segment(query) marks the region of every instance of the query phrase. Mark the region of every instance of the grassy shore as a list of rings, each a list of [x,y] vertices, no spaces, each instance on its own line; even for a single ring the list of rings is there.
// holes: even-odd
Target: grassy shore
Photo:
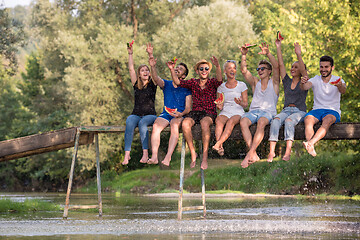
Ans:
[[[25,213],[29,212],[46,211],[57,211],[61,210],[60,206],[53,203],[37,199],[27,199],[23,202],[18,202],[10,200],[11,199],[0,199],[0,213]]]
[[[323,153],[314,158],[306,154],[297,158],[293,157],[288,163],[277,158],[271,164],[264,160],[256,163],[250,166],[246,169],[242,169],[240,165],[241,160],[209,159],[209,168],[205,172],[206,191],[222,191],[226,192],[237,191],[244,193],[255,193],[303,195],[314,195],[314,194],[351,196],[360,195],[360,156],[356,155],[340,153]],[[177,160],[171,163],[173,165],[170,169],[160,170],[158,166],[149,166],[142,169],[128,172],[119,175],[114,172],[106,172],[102,174],[102,190],[126,193],[150,193],[177,192],[179,185],[179,162]],[[200,172],[198,167],[194,170],[188,168],[188,161],[186,164],[184,188],[187,192],[201,192]],[[90,192],[96,192],[96,184],[93,182],[87,186],[82,188],[81,191]]]

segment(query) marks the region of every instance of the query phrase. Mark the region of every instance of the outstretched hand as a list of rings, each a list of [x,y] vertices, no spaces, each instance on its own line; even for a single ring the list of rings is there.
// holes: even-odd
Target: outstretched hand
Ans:
[[[173,70],[175,67],[175,63],[172,61],[168,61],[166,64],[170,70]]]
[[[297,55],[301,55],[301,47],[299,43],[297,42],[294,43],[295,52]]]
[[[220,67],[220,65],[218,59],[214,56],[213,56],[210,58],[212,63],[213,63],[214,66],[219,67]]]
[[[133,49],[131,45],[127,47],[128,54],[131,54],[129,55],[133,54]]]
[[[309,78],[308,76],[303,76],[301,79],[301,83],[304,84],[308,82]]]
[[[261,50],[258,54],[262,55],[266,55],[270,53],[269,46],[269,45],[264,42],[263,42],[261,46],[259,46]]]
[[[246,49],[246,44],[240,47],[239,45],[238,47],[240,50],[242,54],[242,55],[246,55],[248,53],[249,49],[247,47]]]
[[[146,52],[150,55],[154,54],[153,53],[153,48],[151,44],[152,43],[147,43],[146,46]]]

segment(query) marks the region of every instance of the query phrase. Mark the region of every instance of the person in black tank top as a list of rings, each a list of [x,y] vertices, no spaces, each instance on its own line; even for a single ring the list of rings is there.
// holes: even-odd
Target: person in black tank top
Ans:
[[[140,161],[142,163],[147,163],[148,159],[148,143],[149,139],[148,126],[153,124],[156,118],[155,103],[155,98],[157,86],[153,81],[150,75],[150,68],[146,65],[140,65],[136,73],[134,66],[133,53],[132,44],[127,48],[129,55],[129,71],[132,84],[134,89],[135,101],[133,110],[131,115],[127,118],[126,122],[125,139],[125,155],[122,164],[127,165],[131,157],[130,156],[131,146],[133,138],[135,128],[138,127],[143,151],[143,155]]]

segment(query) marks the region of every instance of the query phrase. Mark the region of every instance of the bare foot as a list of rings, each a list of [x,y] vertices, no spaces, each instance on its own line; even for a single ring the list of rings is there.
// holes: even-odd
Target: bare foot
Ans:
[[[190,168],[194,168],[196,165],[197,153],[195,152],[196,153],[191,153],[191,159]]]
[[[248,153],[242,162],[241,165],[242,168],[247,168],[249,165],[249,161],[250,157],[249,153]]]
[[[167,158],[167,157],[166,155],[164,159],[161,163],[166,166],[170,166],[171,157]]]
[[[211,148],[216,151],[217,151],[217,153],[221,156],[225,155],[224,154],[224,150],[222,146],[217,146],[216,144]]]
[[[125,151],[125,154],[123,162],[120,164],[125,165],[127,165],[128,164],[130,159],[131,159],[130,154],[130,152],[129,151]]]
[[[308,142],[303,142],[303,144],[306,149],[308,153],[314,157],[317,155],[314,148],[314,145]]]
[[[148,156],[145,157],[144,154],[140,161],[140,163],[144,163],[144,164],[148,162]]]
[[[153,159],[153,156],[151,159],[147,160],[147,162],[145,163],[150,164],[158,164],[158,159],[156,158]]]
[[[256,162],[260,161],[260,160],[259,156],[255,153],[255,155],[250,156],[250,158],[248,162],[249,164],[250,165]]]
[[[290,159],[290,155],[284,155],[282,159],[282,160],[287,161],[291,160]]]
[[[267,162],[272,162],[274,157],[275,157],[275,153],[269,153],[268,155]]]
[[[207,160],[203,160],[201,164],[201,169],[205,170],[209,167],[208,166]]]

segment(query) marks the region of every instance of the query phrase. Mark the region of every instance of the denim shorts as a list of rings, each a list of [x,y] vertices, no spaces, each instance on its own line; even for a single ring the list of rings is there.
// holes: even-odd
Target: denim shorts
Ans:
[[[328,115],[332,115],[336,117],[336,119],[335,123],[341,122],[340,121],[340,114],[336,111],[329,109],[314,109],[316,110],[312,110],[305,115],[305,117],[309,115],[311,115],[316,118],[320,121],[322,121],[323,118]]]
[[[159,117],[163,118],[169,122],[175,117],[172,116],[168,113],[164,111],[164,112],[161,113],[158,117]]]
[[[269,121],[269,123],[271,123],[273,116],[272,114],[266,111],[258,109],[257,109],[245,113],[242,117],[243,118],[248,118],[251,122],[253,124],[257,122],[261,117],[264,117],[268,119]]]

